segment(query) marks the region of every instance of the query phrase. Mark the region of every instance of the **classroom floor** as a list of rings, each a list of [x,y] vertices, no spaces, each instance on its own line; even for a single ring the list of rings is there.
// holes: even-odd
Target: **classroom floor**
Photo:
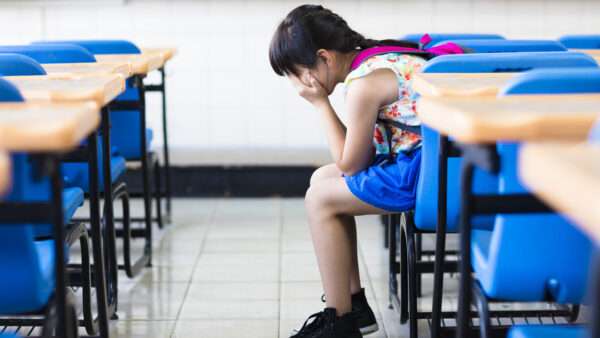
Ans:
[[[119,321],[112,321],[113,337],[132,338],[200,337],[213,338],[244,337],[263,338],[288,337],[293,328],[301,326],[307,316],[322,309],[319,275],[309,236],[302,199],[183,199],[174,201],[174,225],[155,238],[154,266],[136,279],[130,281],[122,274],[120,281]],[[407,337],[407,327],[398,325],[398,315],[388,308],[386,251],[382,247],[382,228],[377,217],[359,217],[360,259],[364,286],[380,325],[380,331],[367,337],[378,338]],[[426,288],[423,306],[430,303],[429,292]],[[427,336],[426,327],[421,327],[420,336]],[[454,300],[450,299],[443,305],[453,306]],[[450,288],[455,288],[455,281],[450,281]]]

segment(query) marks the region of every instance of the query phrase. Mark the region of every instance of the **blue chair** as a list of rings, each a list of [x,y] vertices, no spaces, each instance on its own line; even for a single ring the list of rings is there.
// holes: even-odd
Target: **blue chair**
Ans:
[[[459,220],[459,176],[462,159],[454,155],[447,159],[447,179],[446,186],[447,196],[444,217],[446,221],[443,232],[435,232],[441,227],[438,223],[439,212],[438,197],[441,193],[439,172],[440,160],[440,134],[423,124],[422,129],[422,146],[421,163],[415,212],[406,214],[400,236],[403,243],[401,259],[407,260],[399,265],[409,267],[407,271],[399,271],[395,263],[395,254],[396,246],[393,239],[397,237],[395,226],[390,226],[390,262],[390,290],[399,290],[395,275],[399,273],[402,280],[400,292],[409,299],[400,302],[401,322],[408,320],[411,338],[417,336],[417,316],[410,313],[416,311],[417,298],[419,294],[421,273],[414,273],[420,265],[432,264],[418,262],[422,256],[419,236],[424,233],[436,233],[437,241],[445,241],[445,233],[457,231]],[[545,53],[528,53],[465,55],[440,56],[429,61],[422,72],[447,73],[480,72],[491,72],[509,68],[516,71],[541,67],[552,67],[558,64],[568,63],[574,67],[597,67],[596,63],[587,56],[580,53],[560,52],[549,56]],[[474,191],[481,194],[497,192],[499,183],[496,177],[480,170],[475,170]],[[494,216],[478,216],[473,219],[474,227],[480,229],[491,229],[494,225]],[[445,245],[443,251],[435,251],[435,260],[442,261]],[[441,299],[442,295],[441,290],[436,287],[434,291],[434,299]],[[434,280],[443,278],[443,276],[435,274]],[[432,323],[432,330],[435,330],[436,323]],[[470,62],[475,59],[479,62]]]
[[[520,72],[534,69],[553,68],[594,67],[598,67],[597,62],[591,57],[583,53],[571,52],[555,52],[551,53],[543,52],[525,52],[521,53],[466,54],[454,55],[445,55],[437,57],[427,62],[422,71],[426,73],[446,73],[451,72],[474,73],[513,72]]]
[[[434,45],[440,42],[448,40],[465,40],[484,39],[488,40],[497,39],[505,39],[501,35],[495,34],[482,34],[460,33],[433,33],[428,35],[432,38],[430,45]],[[411,34],[407,34],[400,38],[402,40],[410,41],[415,43],[419,43],[422,36],[426,33],[413,33]]]
[[[85,49],[76,45],[64,44],[47,44],[45,45],[26,45],[4,46],[0,46],[0,53],[4,54],[8,53],[25,55],[33,59],[42,64],[67,63],[83,63],[96,62],[95,57]]]
[[[38,62],[31,58],[27,56],[19,54],[0,54],[0,76],[15,76],[27,74],[28,75],[46,75],[46,72],[42,66]]]
[[[0,226],[0,261],[2,262],[0,272],[0,315],[8,316],[23,314],[42,313],[53,301],[53,296],[57,288],[66,288],[66,285],[57,284],[56,270],[64,271],[68,253],[69,242],[65,243],[66,248],[65,262],[61,262],[57,255],[57,244],[55,240],[65,240],[51,237],[40,239],[36,234],[39,224],[33,223],[13,223],[13,219],[9,221],[3,220]],[[52,200],[52,186],[49,177],[41,174],[36,160],[27,154],[13,153],[11,157],[11,187],[1,203],[9,203],[8,210],[15,210],[10,203],[23,207],[29,205],[32,209],[36,203],[56,206]],[[62,197],[63,219],[64,224],[69,223],[74,212],[83,202],[83,191],[78,188],[63,189]],[[23,97],[15,87],[7,81],[0,79],[0,102],[23,102]],[[75,325],[75,310],[70,298],[66,297],[64,318],[68,317],[71,324]],[[87,234],[83,226],[72,226],[67,232],[77,234],[76,238],[87,241]],[[56,225],[47,225],[50,229],[50,236],[56,233]],[[66,328],[72,332],[77,328]],[[82,253],[85,248],[82,243]],[[50,323],[52,318],[46,318]]]
[[[495,39],[493,40],[448,40],[461,46],[469,49],[474,53],[488,53],[511,52],[550,52],[567,51],[567,48],[558,41],[550,40],[505,40]]]
[[[568,48],[573,49],[600,49],[600,35],[564,35],[559,40],[562,44]]]
[[[476,302],[480,314],[487,312],[487,299],[493,299],[507,301],[551,301],[561,304],[580,304],[584,302],[589,278],[591,261],[595,248],[588,238],[561,216],[554,214],[526,213],[516,214],[497,214],[493,230],[474,230],[470,233],[471,265],[475,274]],[[538,70],[523,74],[504,89],[501,95],[540,94],[569,94],[589,92],[588,85],[600,93],[600,70],[561,69],[563,70]],[[527,188],[523,187],[517,174],[517,156],[520,144],[510,143],[497,143],[496,150],[500,163],[498,172],[499,184],[498,195],[528,194]],[[541,330],[525,331],[518,328],[512,333],[517,336],[526,332],[532,333]],[[479,318],[481,324],[489,328],[489,318]],[[461,292],[467,287],[468,279],[463,276]],[[469,318],[463,306],[461,310],[462,318]],[[578,312],[574,310],[572,320]],[[464,321],[458,325],[464,327]]]

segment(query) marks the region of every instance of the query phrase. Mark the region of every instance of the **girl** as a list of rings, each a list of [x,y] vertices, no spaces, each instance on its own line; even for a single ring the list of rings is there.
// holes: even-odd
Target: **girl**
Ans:
[[[413,208],[420,161],[420,123],[415,113],[416,94],[411,87],[412,75],[419,71],[431,54],[417,49],[418,45],[410,42],[390,40],[379,41],[367,39],[350,28],[341,17],[321,6],[303,5],[291,11],[278,27],[271,42],[269,54],[271,66],[278,75],[288,77],[302,97],[311,103],[321,116],[334,163],[319,168],[312,176],[305,200],[313,243],[316,253],[326,299],[326,310],[311,316],[293,338],[356,338],[377,331],[378,325],[361,286],[357,256],[357,245],[355,216],[405,211]],[[340,121],[328,98],[338,83],[345,83],[348,109],[347,125]]]

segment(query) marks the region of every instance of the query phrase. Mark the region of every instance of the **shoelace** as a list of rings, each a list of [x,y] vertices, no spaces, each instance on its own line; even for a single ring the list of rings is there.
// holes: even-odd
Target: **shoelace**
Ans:
[[[318,312],[309,316],[302,326],[299,330],[293,330],[293,333],[298,334],[307,334],[311,332],[316,328],[319,327],[320,323],[324,320],[324,316],[325,312]]]

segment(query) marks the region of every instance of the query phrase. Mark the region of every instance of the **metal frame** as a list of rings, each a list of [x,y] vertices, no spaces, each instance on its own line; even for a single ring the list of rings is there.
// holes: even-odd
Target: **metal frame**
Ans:
[[[165,69],[164,66],[159,69],[161,76],[161,82],[157,84],[149,84],[145,86],[146,92],[161,92],[162,108],[162,120],[163,142],[163,151],[164,165],[163,164],[165,181],[164,193],[160,184],[159,187],[155,192],[161,196],[165,197],[166,203],[166,211],[165,218],[168,224],[171,222],[171,215],[172,186],[170,166],[170,160],[168,140],[167,108],[166,95],[166,90]],[[159,178],[161,175],[160,171],[156,169],[156,174]],[[157,208],[160,208],[160,197],[159,199]],[[159,184],[162,181],[158,180]]]

